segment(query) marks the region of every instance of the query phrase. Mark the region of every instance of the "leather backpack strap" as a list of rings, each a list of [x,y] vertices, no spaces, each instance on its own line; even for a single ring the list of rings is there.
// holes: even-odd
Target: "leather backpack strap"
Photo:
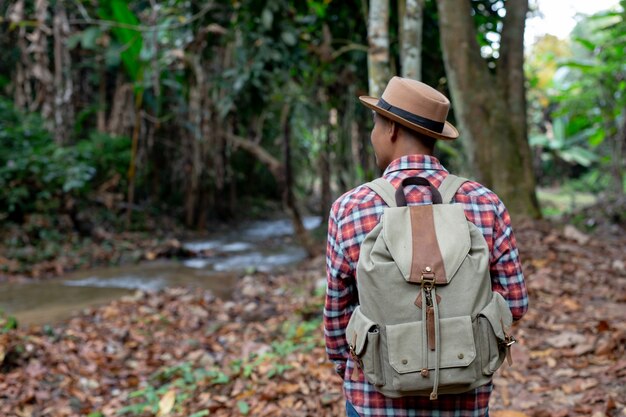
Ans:
[[[396,191],[392,184],[383,178],[378,178],[373,181],[365,184],[365,185],[371,189],[382,198],[389,207],[397,207],[395,195]]]
[[[456,193],[463,183],[467,182],[468,179],[450,174],[449,173],[442,182],[438,188],[440,193],[442,197],[442,201],[444,204],[451,203]]]

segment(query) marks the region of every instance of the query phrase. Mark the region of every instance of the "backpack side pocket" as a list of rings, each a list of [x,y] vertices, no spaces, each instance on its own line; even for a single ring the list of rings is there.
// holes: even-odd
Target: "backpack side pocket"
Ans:
[[[504,357],[500,355],[497,338],[488,319],[479,315],[478,320],[480,347],[479,346],[480,353],[482,373],[487,376],[491,375],[496,371],[503,361]]]
[[[367,335],[368,341],[368,350],[367,354],[363,355],[363,364],[366,376],[371,383],[376,386],[380,386],[384,385],[384,380],[383,376],[380,349],[380,332],[378,326],[369,330]]]
[[[356,366],[360,368],[369,382],[376,386],[384,385],[384,381],[380,353],[380,333],[378,325],[363,314],[358,305],[352,314],[346,330],[346,339],[350,348],[350,354]]]
[[[480,353],[483,374],[488,376],[493,374],[502,364],[506,356],[506,346],[507,332],[512,323],[512,315],[507,303],[500,293],[494,292],[492,299],[482,311],[478,314],[478,324],[480,336]]]

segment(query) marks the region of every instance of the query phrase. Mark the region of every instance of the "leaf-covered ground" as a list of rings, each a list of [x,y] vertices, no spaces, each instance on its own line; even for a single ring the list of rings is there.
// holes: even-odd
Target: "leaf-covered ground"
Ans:
[[[0,335],[0,416],[146,415],[199,416],[336,416],[343,415],[341,386],[325,356],[321,326],[324,267],[322,256],[294,270],[279,274],[254,274],[241,279],[231,300],[221,300],[202,290],[171,289],[156,293],[139,293],[93,310],[88,310],[61,325],[15,330]],[[491,408],[495,417],[599,416],[626,416],[626,321],[626,238],[622,235],[589,237],[570,227],[561,230],[542,222],[518,226],[518,233],[531,299],[531,310],[515,329],[519,341],[514,350],[514,366],[498,372]]]
[[[536,223],[522,228],[518,233],[530,297],[530,310],[518,325],[516,333],[521,340],[514,350],[514,367],[504,367],[495,380],[497,389],[493,401],[494,408],[507,408],[526,411],[530,415],[538,417],[558,416],[626,416],[626,237],[623,232],[589,236],[569,225],[559,231],[546,223]]]

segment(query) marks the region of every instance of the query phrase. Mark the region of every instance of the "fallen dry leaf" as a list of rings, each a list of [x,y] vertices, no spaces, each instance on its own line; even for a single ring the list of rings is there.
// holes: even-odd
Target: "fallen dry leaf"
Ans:
[[[166,392],[163,396],[159,402],[159,410],[157,414],[158,417],[162,417],[166,416],[170,413],[174,406],[176,399],[176,392],[173,390],[169,390],[171,391]]]
[[[493,417],[530,417],[530,416],[524,413],[519,411],[509,410],[494,410],[496,411],[491,411],[490,410],[489,415]]]
[[[564,235],[566,238],[574,240],[581,245],[586,245],[589,241],[590,237],[579,230],[575,226],[571,225],[566,225],[564,229]]]
[[[1,366],[5,358],[8,348],[9,340],[9,336],[6,334],[0,334],[0,364]]]
[[[555,348],[562,348],[574,346],[585,342],[587,338],[582,334],[571,331],[566,331],[557,335],[547,338],[546,342]]]
[[[599,356],[606,355],[610,354],[616,347],[616,341],[611,338],[604,337],[599,340],[595,348],[595,354]]]

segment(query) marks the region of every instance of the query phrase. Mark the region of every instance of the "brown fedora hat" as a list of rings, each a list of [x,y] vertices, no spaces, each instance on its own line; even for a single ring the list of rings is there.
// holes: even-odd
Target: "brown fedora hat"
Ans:
[[[446,120],[450,105],[450,101],[445,96],[435,89],[421,82],[410,79],[394,76],[387,85],[380,99],[363,95],[358,99],[365,105],[378,113],[411,129],[437,139],[446,140],[455,140],[459,134],[456,128]]]

